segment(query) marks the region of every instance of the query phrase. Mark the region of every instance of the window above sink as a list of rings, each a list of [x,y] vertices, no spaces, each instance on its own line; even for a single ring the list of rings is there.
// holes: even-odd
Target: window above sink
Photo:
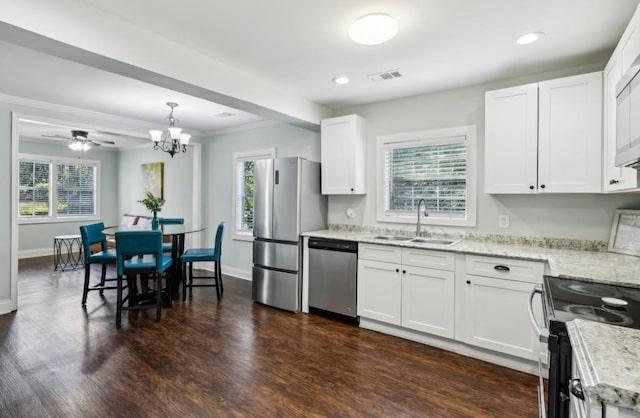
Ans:
[[[396,134],[377,137],[377,161],[380,167],[377,171],[378,200],[377,205],[377,220],[381,222],[404,223],[416,223],[417,205],[420,199],[426,199],[429,216],[423,218],[421,224],[428,225],[476,226],[476,181],[477,150],[475,125],[452,128]]]

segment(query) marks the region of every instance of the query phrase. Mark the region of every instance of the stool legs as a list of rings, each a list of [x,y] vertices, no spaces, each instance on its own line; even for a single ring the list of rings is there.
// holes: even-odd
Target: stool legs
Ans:
[[[83,292],[82,302],[82,306],[85,306],[86,304],[87,297],[88,293],[90,276],[90,264],[85,264],[85,270]]]

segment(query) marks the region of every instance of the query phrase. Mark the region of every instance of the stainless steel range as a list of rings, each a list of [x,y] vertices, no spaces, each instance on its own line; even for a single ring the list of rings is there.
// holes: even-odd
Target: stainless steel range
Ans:
[[[541,341],[547,342],[549,351],[549,375],[547,411],[549,417],[558,418],[569,417],[569,410],[572,351],[565,323],[575,318],[640,329],[640,289],[549,276],[545,276],[543,289],[535,289],[530,298],[531,303],[535,293],[541,293],[545,325],[546,329],[539,331]],[[577,395],[575,386],[570,392]]]

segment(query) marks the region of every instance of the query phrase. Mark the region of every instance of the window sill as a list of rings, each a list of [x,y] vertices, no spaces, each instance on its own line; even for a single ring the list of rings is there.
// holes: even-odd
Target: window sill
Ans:
[[[252,234],[246,234],[234,233],[232,239],[234,240],[241,241],[245,241],[249,242],[254,240],[254,238]]]
[[[48,217],[28,219],[22,218],[18,218],[18,225],[39,224],[54,224],[59,223],[82,222],[95,222],[100,221],[100,216],[88,216],[86,217],[70,217],[58,218]]]
[[[456,218],[421,217],[421,225],[447,226],[468,227],[476,227],[476,219]],[[379,216],[377,219],[378,222],[390,223],[407,224],[415,225],[417,222],[417,218],[409,216],[404,217],[402,216]]]

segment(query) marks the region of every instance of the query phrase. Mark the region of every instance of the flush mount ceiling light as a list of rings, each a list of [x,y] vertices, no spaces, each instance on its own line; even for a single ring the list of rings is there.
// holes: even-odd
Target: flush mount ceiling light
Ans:
[[[520,36],[516,41],[518,44],[523,45],[530,44],[539,40],[543,35],[544,37],[544,33],[540,32],[530,32],[532,33],[527,33]]]
[[[178,106],[178,104],[173,102],[169,102],[165,104],[171,108],[168,118],[169,122],[169,127],[167,131],[157,130],[150,130],[149,133],[154,144],[154,150],[160,150],[169,153],[173,157],[177,153],[182,152],[186,152],[191,136],[191,135],[182,132],[182,128],[176,127],[175,124],[177,120],[173,115],[174,108]]]
[[[332,79],[333,83],[337,84],[342,85],[349,83],[349,78],[345,76],[338,76]]]
[[[394,18],[388,15],[380,13],[374,13],[362,17],[357,20],[350,26],[349,35],[352,40],[357,43],[367,45],[376,45],[387,41],[393,38],[398,33],[398,23]]]

